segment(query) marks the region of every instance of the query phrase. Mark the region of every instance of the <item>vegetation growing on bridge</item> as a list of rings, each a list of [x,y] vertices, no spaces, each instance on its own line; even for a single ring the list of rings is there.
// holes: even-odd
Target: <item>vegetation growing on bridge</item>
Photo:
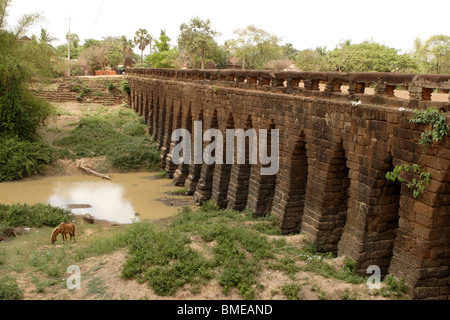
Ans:
[[[431,146],[437,146],[448,133],[450,127],[447,123],[447,119],[444,114],[433,108],[429,108],[426,110],[415,110],[409,122],[425,125],[427,126],[426,130],[422,133],[418,143],[424,147],[423,153],[426,154]],[[394,182],[398,180],[401,184],[405,182],[407,187],[412,190],[414,198],[418,198],[424,191],[426,186],[430,184],[432,177],[431,173],[425,172],[424,173],[421,165],[416,163],[411,165],[407,164],[404,164],[396,166],[393,171],[386,173],[386,179]],[[405,177],[405,173],[409,173],[409,172],[413,173],[413,177]]]

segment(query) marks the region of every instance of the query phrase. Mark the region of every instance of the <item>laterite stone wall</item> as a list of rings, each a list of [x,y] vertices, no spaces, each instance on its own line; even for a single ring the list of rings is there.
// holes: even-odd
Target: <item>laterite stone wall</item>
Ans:
[[[381,268],[383,276],[389,273],[405,280],[411,295],[417,299],[450,299],[450,138],[446,137],[437,147],[431,148],[426,155],[417,142],[424,128],[409,121],[414,108],[434,107],[449,110],[447,101],[438,103],[431,100],[430,87],[448,94],[450,77],[395,75],[396,79],[384,74],[284,73],[278,74],[259,72],[200,71],[145,69],[130,69],[127,76],[131,89],[130,101],[133,108],[146,118],[150,133],[159,144],[162,154],[161,163],[178,186],[184,185],[199,204],[211,199],[223,207],[238,210],[251,208],[257,217],[272,212],[280,219],[283,233],[303,232],[319,245],[320,250],[350,257],[357,263],[358,273],[365,274],[369,266],[376,265]],[[174,129],[185,128],[193,133],[193,121],[203,121],[203,131],[218,127],[223,133],[227,129],[278,129],[280,133],[280,167],[277,176],[260,176],[260,165],[174,165],[170,156],[174,143],[170,141]],[[414,199],[412,191],[405,186],[386,181],[385,174],[396,166],[404,163],[421,163],[425,171],[432,173],[432,182],[418,199]],[[404,86],[409,90],[410,100],[402,100],[393,96],[394,88]],[[364,89],[376,82],[374,95],[367,95]],[[349,85],[348,95],[341,92],[340,85]],[[325,89],[320,90],[320,83],[325,84]]]

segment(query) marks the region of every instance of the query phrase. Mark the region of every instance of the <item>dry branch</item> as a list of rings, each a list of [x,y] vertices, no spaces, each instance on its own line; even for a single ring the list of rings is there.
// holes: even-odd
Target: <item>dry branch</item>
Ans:
[[[91,174],[101,178],[104,179],[111,180],[111,178],[110,177],[97,172],[89,168],[82,166],[80,162],[79,167],[79,168]]]

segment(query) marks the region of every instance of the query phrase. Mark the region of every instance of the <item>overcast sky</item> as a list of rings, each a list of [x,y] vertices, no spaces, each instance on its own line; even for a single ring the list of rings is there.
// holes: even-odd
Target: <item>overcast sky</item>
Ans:
[[[323,46],[332,49],[343,39],[351,39],[353,43],[360,43],[368,38],[405,52],[413,47],[413,40],[418,36],[424,40],[434,34],[450,34],[450,0],[375,0],[371,1],[353,0],[324,0],[318,1],[290,0],[278,1],[230,0],[226,1],[202,0],[70,0],[13,0],[9,13],[8,23],[11,28],[23,13],[38,12],[45,16],[46,22],[40,24],[28,33],[38,35],[41,26],[47,29],[53,37],[59,38],[53,45],[64,43],[71,16],[71,31],[78,34],[82,42],[88,38],[102,39],[107,36],[126,36],[131,39],[137,29],[145,28],[154,36],[159,36],[161,29],[165,29],[168,36],[172,39],[171,43],[176,46],[180,24],[196,16],[211,20],[214,28],[223,35],[217,39],[220,44],[233,37],[233,31],[252,24],[282,38],[284,43],[291,43],[299,50]]]

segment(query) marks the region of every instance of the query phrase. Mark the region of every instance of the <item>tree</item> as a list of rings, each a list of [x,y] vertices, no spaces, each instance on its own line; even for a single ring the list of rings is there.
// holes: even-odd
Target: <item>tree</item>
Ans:
[[[244,29],[235,30],[234,33],[238,38],[229,41],[228,43],[232,56],[239,58],[244,68],[251,69],[262,69],[269,61],[278,59],[282,55],[282,51],[279,45],[281,38],[278,37],[252,25],[251,25]]]
[[[165,30],[161,30],[159,40],[155,40],[155,52],[146,58],[146,65],[156,68],[175,68],[176,59],[177,53],[176,48],[170,49],[170,43],[171,39],[167,36]]]
[[[79,54],[84,48],[85,47],[80,46],[80,39],[78,35],[74,33],[70,33],[70,59],[72,60],[77,59]],[[56,52],[59,57],[62,58],[67,58],[68,56],[68,44],[66,43],[61,45],[60,45],[56,48]],[[66,37],[67,42],[69,43],[69,34],[67,34]]]
[[[0,29],[6,29],[6,23],[7,13],[8,13],[7,9],[11,2],[11,0],[0,0]]]
[[[129,40],[126,36],[122,36],[120,42],[121,40],[121,44],[123,56],[124,57],[123,61],[123,65],[126,67],[131,67],[133,64],[132,59],[133,53],[133,49],[134,45],[132,40]]]
[[[445,35],[441,34],[442,35],[434,35],[428,38],[424,44],[420,38],[416,38],[414,44],[415,48],[413,54],[414,57],[419,60],[420,67],[422,72],[431,73],[443,73],[445,74],[450,73],[450,36]]]
[[[25,14],[21,16],[17,23],[16,27],[12,30],[8,30],[7,27],[8,8],[11,4],[12,0],[0,0],[0,30],[6,30],[14,34],[17,39],[25,35],[29,28],[44,18],[38,13]]]
[[[371,41],[365,41],[359,44],[352,44],[348,41],[339,46],[334,50],[327,53],[326,57],[330,66],[331,70],[350,72],[417,72],[417,65],[414,60],[407,54],[399,54],[399,50]]]
[[[50,34],[46,29],[42,28],[41,27],[40,35],[39,40],[38,38],[39,43],[49,45],[51,45],[51,43],[57,40],[56,38],[51,36]]]
[[[201,69],[205,69],[207,55],[214,51],[218,45],[214,39],[219,33],[212,29],[211,21],[208,19],[204,21],[197,17],[191,19],[188,24],[184,23],[180,26],[181,33],[178,39],[178,45],[180,54],[186,58],[186,62],[190,62],[191,65],[195,66],[198,57],[201,61]]]
[[[150,52],[151,50],[151,45],[152,39],[147,30],[145,29],[139,29],[135,34],[134,41],[135,45],[141,50],[141,67],[143,67],[143,53],[147,46],[150,45]]]
[[[100,44],[96,44],[90,46],[82,51],[79,55],[79,59],[84,62],[89,72],[93,73],[97,70],[104,69],[108,61],[106,51]]]
[[[41,82],[45,79],[52,76],[52,63],[53,51],[46,45],[33,41],[21,42],[18,38],[22,31],[17,33],[18,28],[25,31],[24,27],[30,27],[31,20],[25,19],[27,23],[23,24],[23,19],[19,20],[18,27],[10,31],[6,29],[7,5],[10,1],[1,1],[0,6],[2,28],[0,31],[0,138],[16,137],[20,139],[32,140],[36,138],[36,132],[38,125],[50,114],[50,105],[46,102],[34,97],[28,88],[31,83],[37,82]]]
[[[319,47],[315,49],[309,49],[303,50],[298,52],[297,56],[295,58],[294,63],[297,68],[302,71],[328,71],[329,67],[327,63],[326,54],[326,49]]]
[[[282,53],[283,58],[291,60],[295,60],[296,56],[299,54],[299,50],[295,49],[292,43],[286,43],[285,45],[281,47]]]

